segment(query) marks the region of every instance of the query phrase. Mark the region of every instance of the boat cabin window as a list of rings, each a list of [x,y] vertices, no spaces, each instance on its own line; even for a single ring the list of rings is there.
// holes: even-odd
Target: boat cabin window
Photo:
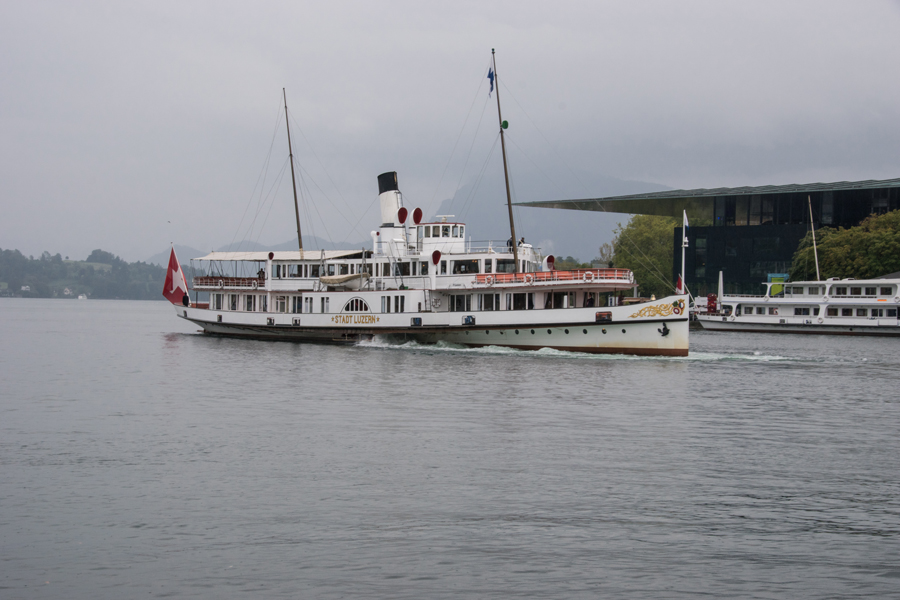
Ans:
[[[804,292],[803,287],[793,287],[792,289],[792,293],[796,295],[802,295]]]
[[[321,265],[318,264],[314,265],[309,265],[309,278],[318,278],[322,275],[321,270]]]
[[[429,263],[424,261],[420,263],[420,274],[423,275],[428,275]]]
[[[847,295],[847,288],[842,286],[837,286],[833,287],[833,295],[837,296],[842,295]]]
[[[359,298],[354,298],[347,302],[344,308],[344,312],[368,312],[369,308],[367,304],[363,299]]]
[[[496,267],[496,273],[515,273],[515,261],[512,259],[496,259],[497,264]]]
[[[495,311],[500,310],[500,293],[496,294],[479,294],[479,303],[478,310],[489,311]]]
[[[809,316],[810,314],[810,309],[808,308],[795,307],[794,311],[794,315],[797,316]]]
[[[766,313],[766,308],[764,307],[756,307],[756,314],[761,315],[767,314]]]
[[[867,309],[863,308],[860,308],[856,309],[856,316],[861,317],[866,317],[867,315]]]
[[[291,305],[291,312],[295,314],[302,312],[302,300],[303,300],[302,296],[292,296]],[[263,300],[265,299],[263,296]]]
[[[313,311],[313,298],[306,297],[308,298],[304,298],[304,311],[302,312],[308,313],[312,313]]]
[[[442,275],[446,275],[447,273],[447,260],[441,260],[440,263],[440,274]]]
[[[820,287],[818,286],[808,287],[808,294],[811,295],[818,295],[822,292],[820,292]]]
[[[450,236],[451,226],[447,225],[441,227],[441,237],[445,238],[449,238]]]
[[[391,296],[381,296],[381,313],[391,313]]]
[[[862,288],[860,287],[851,287],[850,290],[850,295],[853,296],[861,296],[862,294]]]
[[[889,296],[892,292],[892,288],[890,287],[881,287],[880,290],[880,295]]]
[[[865,290],[865,295],[870,296],[875,296],[876,294],[876,288],[874,287],[866,287]]]
[[[459,226],[459,236],[460,238],[464,238],[465,236],[464,234],[465,226],[460,225],[462,226]]]
[[[287,313],[287,303],[286,296],[276,296],[276,312],[283,313]]]
[[[235,294],[231,294],[228,296],[230,296],[229,300],[230,310],[235,311],[237,310],[237,301],[238,296]]]
[[[896,318],[898,316],[898,312],[896,308],[893,309],[889,308],[890,309],[886,309],[886,316],[888,317],[892,317]]]
[[[223,297],[222,299],[223,294],[213,294],[213,310],[222,310],[223,302],[222,303]]]
[[[512,306],[513,310],[529,310],[534,309],[534,293],[514,293],[513,295]]]
[[[335,265],[333,264],[328,264],[327,267],[327,275],[330,276],[334,276],[335,274]]]
[[[475,260],[460,260],[452,261],[452,274],[475,274],[479,273],[479,262],[476,258]]]
[[[455,237],[459,237],[459,227],[455,225],[453,226],[452,227],[452,237],[457,238]]]
[[[491,273],[493,272],[492,267],[493,263],[493,259],[484,259],[484,273]]]
[[[464,295],[450,295],[449,310],[452,312],[457,312],[472,311],[472,294],[466,294]]]
[[[777,307],[768,307],[768,314],[771,315],[777,316],[778,315],[778,311]]]
[[[827,316],[831,317],[838,316],[838,309],[836,308],[828,308],[827,311]]]
[[[321,308],[321,313],[328,313],[329,311],[329,298],[327,297],[322,297],[320,302]]]
[[[339,264],[338,267],[338,274],[341,275],[345,275],[349,274],[349,265],[347,264]]]
[[[883,317],[884,315],[884,309],[877,308],[873,308],[872,310],[871,308],[871,314],[870,316],[874,318],[877,317]]]
[[[846,317],[854,316],[853,315],[853,309],[849,308],[842,308],[841,311],[841,316]]]

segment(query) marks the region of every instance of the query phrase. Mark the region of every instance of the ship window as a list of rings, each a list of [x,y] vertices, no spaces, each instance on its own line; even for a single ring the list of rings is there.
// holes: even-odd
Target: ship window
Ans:
[[[496,272],[499,273],[515,273],[515,261],[512,259],[497,259]]]
[[[235,294],[230,294],[230,310],[235,311],[237,310],[237,300],[238,296]]]
[[[464,238],[465,237],[464,232],[466,227],[461,225],[459,228],[459,236],[460,238]]]
[[[492,266],[493,260],[491,259],[484,259],[484,273],[492,273]]]
[[[283,313],[287,313],[286,296],[276,296],[276,312]]]
[[[860,308],[856,309],[856,316],[860,317],[864,317],[867,316],[867,309],[863,308]]]
[[[335,274],[335,266],[334,264],[331,264],[327,265],[327,272],[328,276],[334,276]]]
[[[349,274],[349,265],[347,264],[339,264],[338,267],[338,274],[341,275],[345,275]]]
[[[841,311],[841,316],[846,317],[854,316],[853,315],[853,310],[849,308],[842,308]]]
[[[813,308],[813,315],[817,316],[820,314],[820,310],[818,307],[814,307],[816,308]]]
[[[853,296],[858,296],[862,295],[862,288],[860,287],[851,287],[850,290],[850,295]]]
[[[777,307],[768,307],[768,314],[777,316],[778,315],[778,311]]]
[[[873,308],[875,309],[871,309],[871,317],[883,317],[884,315],[884,309]]]
[[[321,265],[315,264],[317,265],[309,265],[309,278],[317,278],[321,276]]]
[[[213,307],[214,310],[222,310],[222,294],[214,294]]]
[[[369,308],[365,301],[359,298],[354,298],[347,302],[344,308],[344,312],[367,312]]]
[[[293,296],[291,304],[291,313],[302,313],[302,296]],[[261,300],[265,301],[265,297],[261,297]],[[262,311],[265,312],[265,310]]]
[[[511,310],[512,308],[512,294],[508,293],[505,294],[506,300],[506,310]]]
[[[865,290],[865,295],[870,296],[875,296],[876,294],[876,288],[874,287],[866,287]]]
[[[428,275],[429,263],[424,261],[420,263],[420,274],[423,275]]]
[[[818,285],[813,287],[809,287],[807,291],[809,295],[817,295],[821,292],[819,292],[819,288]]]
[[[880,295],[884,295],[886,296],[891,295],[892,291],[892,287],[881,287],[880,290]]]
[[[793,294],[798,295],[803,295],[804,292],[803,287],[793,287],[792,292]]]
[[[449,238],[450,236],[450,231],[451,229],[449,225],[445,226],[441,226],[441,237],[445,238]]]
[[[886,309],[886,316],[889,317],[897,317],[897,309],[892,309],[888,308],[890,309]]]
[[[764,315],[766,312],[766,311],[765,307],[756,307],[756,314],[760,315]]]
[[[828,308],[827,311],[827,316],[831,317],[834,316],[838,316],[838,309],[836,308]]]
[[[835,296],[842,295],[847,295],[847,289],[848,288],[840,286],[842,287],[834,287],[833,289],[833,293]]]
[[[394,296],[394,304],[395,312],[405,312],[405,296]]]
[[[440,273],[442,275],[446,275],[447,273],[447,260],[443,260],[441,261],[440,262],[440,268],[441,266]]]
[[[527,302],[526,293],[514,293],[513,296],[513,310],[525,310],[527,305],[526,302]]]
[[[452,270],[453,274],[471,274],[479,272],[479,261],[477,260],[472,260],[452,261]]]
[[[452,228],[452,237],[457,238],[455,237],[459,237],[459,227],[455,225]]]

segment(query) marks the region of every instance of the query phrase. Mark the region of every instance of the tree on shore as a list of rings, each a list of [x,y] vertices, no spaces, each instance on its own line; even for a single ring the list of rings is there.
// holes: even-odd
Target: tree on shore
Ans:
[[[870,215],[857,226],[849,228],[823,228],[816,231],[816,238],[821,278],[826,279],[832,277],[866,279],[900,271],[900,211],[893,211],[882,215]],[[791,280],[813,280],[817,277],[811,231],[801,242],[793,257],[790,273]]]
[[[647,297],[654,295],[661,297],[674,293],[675,284],[672,280],[674,228],[681,225],[680,220],[670,217],[647,215],[634,215],[625,226],[619,225],[615,232],[612,261],[614,266],[632,270],[639,285],[640,295]]]

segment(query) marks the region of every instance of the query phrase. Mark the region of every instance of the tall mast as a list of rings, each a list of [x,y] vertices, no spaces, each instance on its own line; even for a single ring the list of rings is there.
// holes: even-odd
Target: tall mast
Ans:
[[[512,250],[514,258],[515,268],[515,273],[520,273],[517,248],[518,243],[516,236],[512,206],[506,154],[505,149],[504,128],[504,122],[502,119],[499,97],[499,81],[497,73],[495,54],[495,49],[492,48],[492,58],[498,110],[498,117],[500,125],[500,133],[506,191],[508,204],[508,208],[510,227],[512,242]]]
[[[284,102],[289,152],[289,156],[291,168],[292,180],[292,186],[294,199],[296,223],[298,238],[299,249],[302,255],[303,247],[298,204],[295,178],[293,157],[292,152],[288,112],[286,100],[286,93],[284,87],[283,90]]]

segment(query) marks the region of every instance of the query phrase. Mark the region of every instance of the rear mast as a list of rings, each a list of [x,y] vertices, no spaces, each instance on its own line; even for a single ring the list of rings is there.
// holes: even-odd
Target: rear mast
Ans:
[[[290,163],[291,167],[293,195],[294,199],[296,223],[298,238],[299,249],[301,253],[301,257],[302,259],[303,248],[297,194],[295,179],[294,166],[291,143],[288,112],[286,100],[286,95],[285,88],[283,88],[283,92],[285,112]]]
[[[496,89],[498,112],[498,118],[500,125],[500,134],[503,162],[508,208],[513,253],[515,266],[515,274],[520,273],[517,248],[518,244],[516,236],[512,206],[506,154],[505,148],[504,129],[508,127],[508,123],[503,121],[501,111],[499,97],[499,80],[497,74],[495,55],[495,49],[492,48],[492,57],[494,81]]]

